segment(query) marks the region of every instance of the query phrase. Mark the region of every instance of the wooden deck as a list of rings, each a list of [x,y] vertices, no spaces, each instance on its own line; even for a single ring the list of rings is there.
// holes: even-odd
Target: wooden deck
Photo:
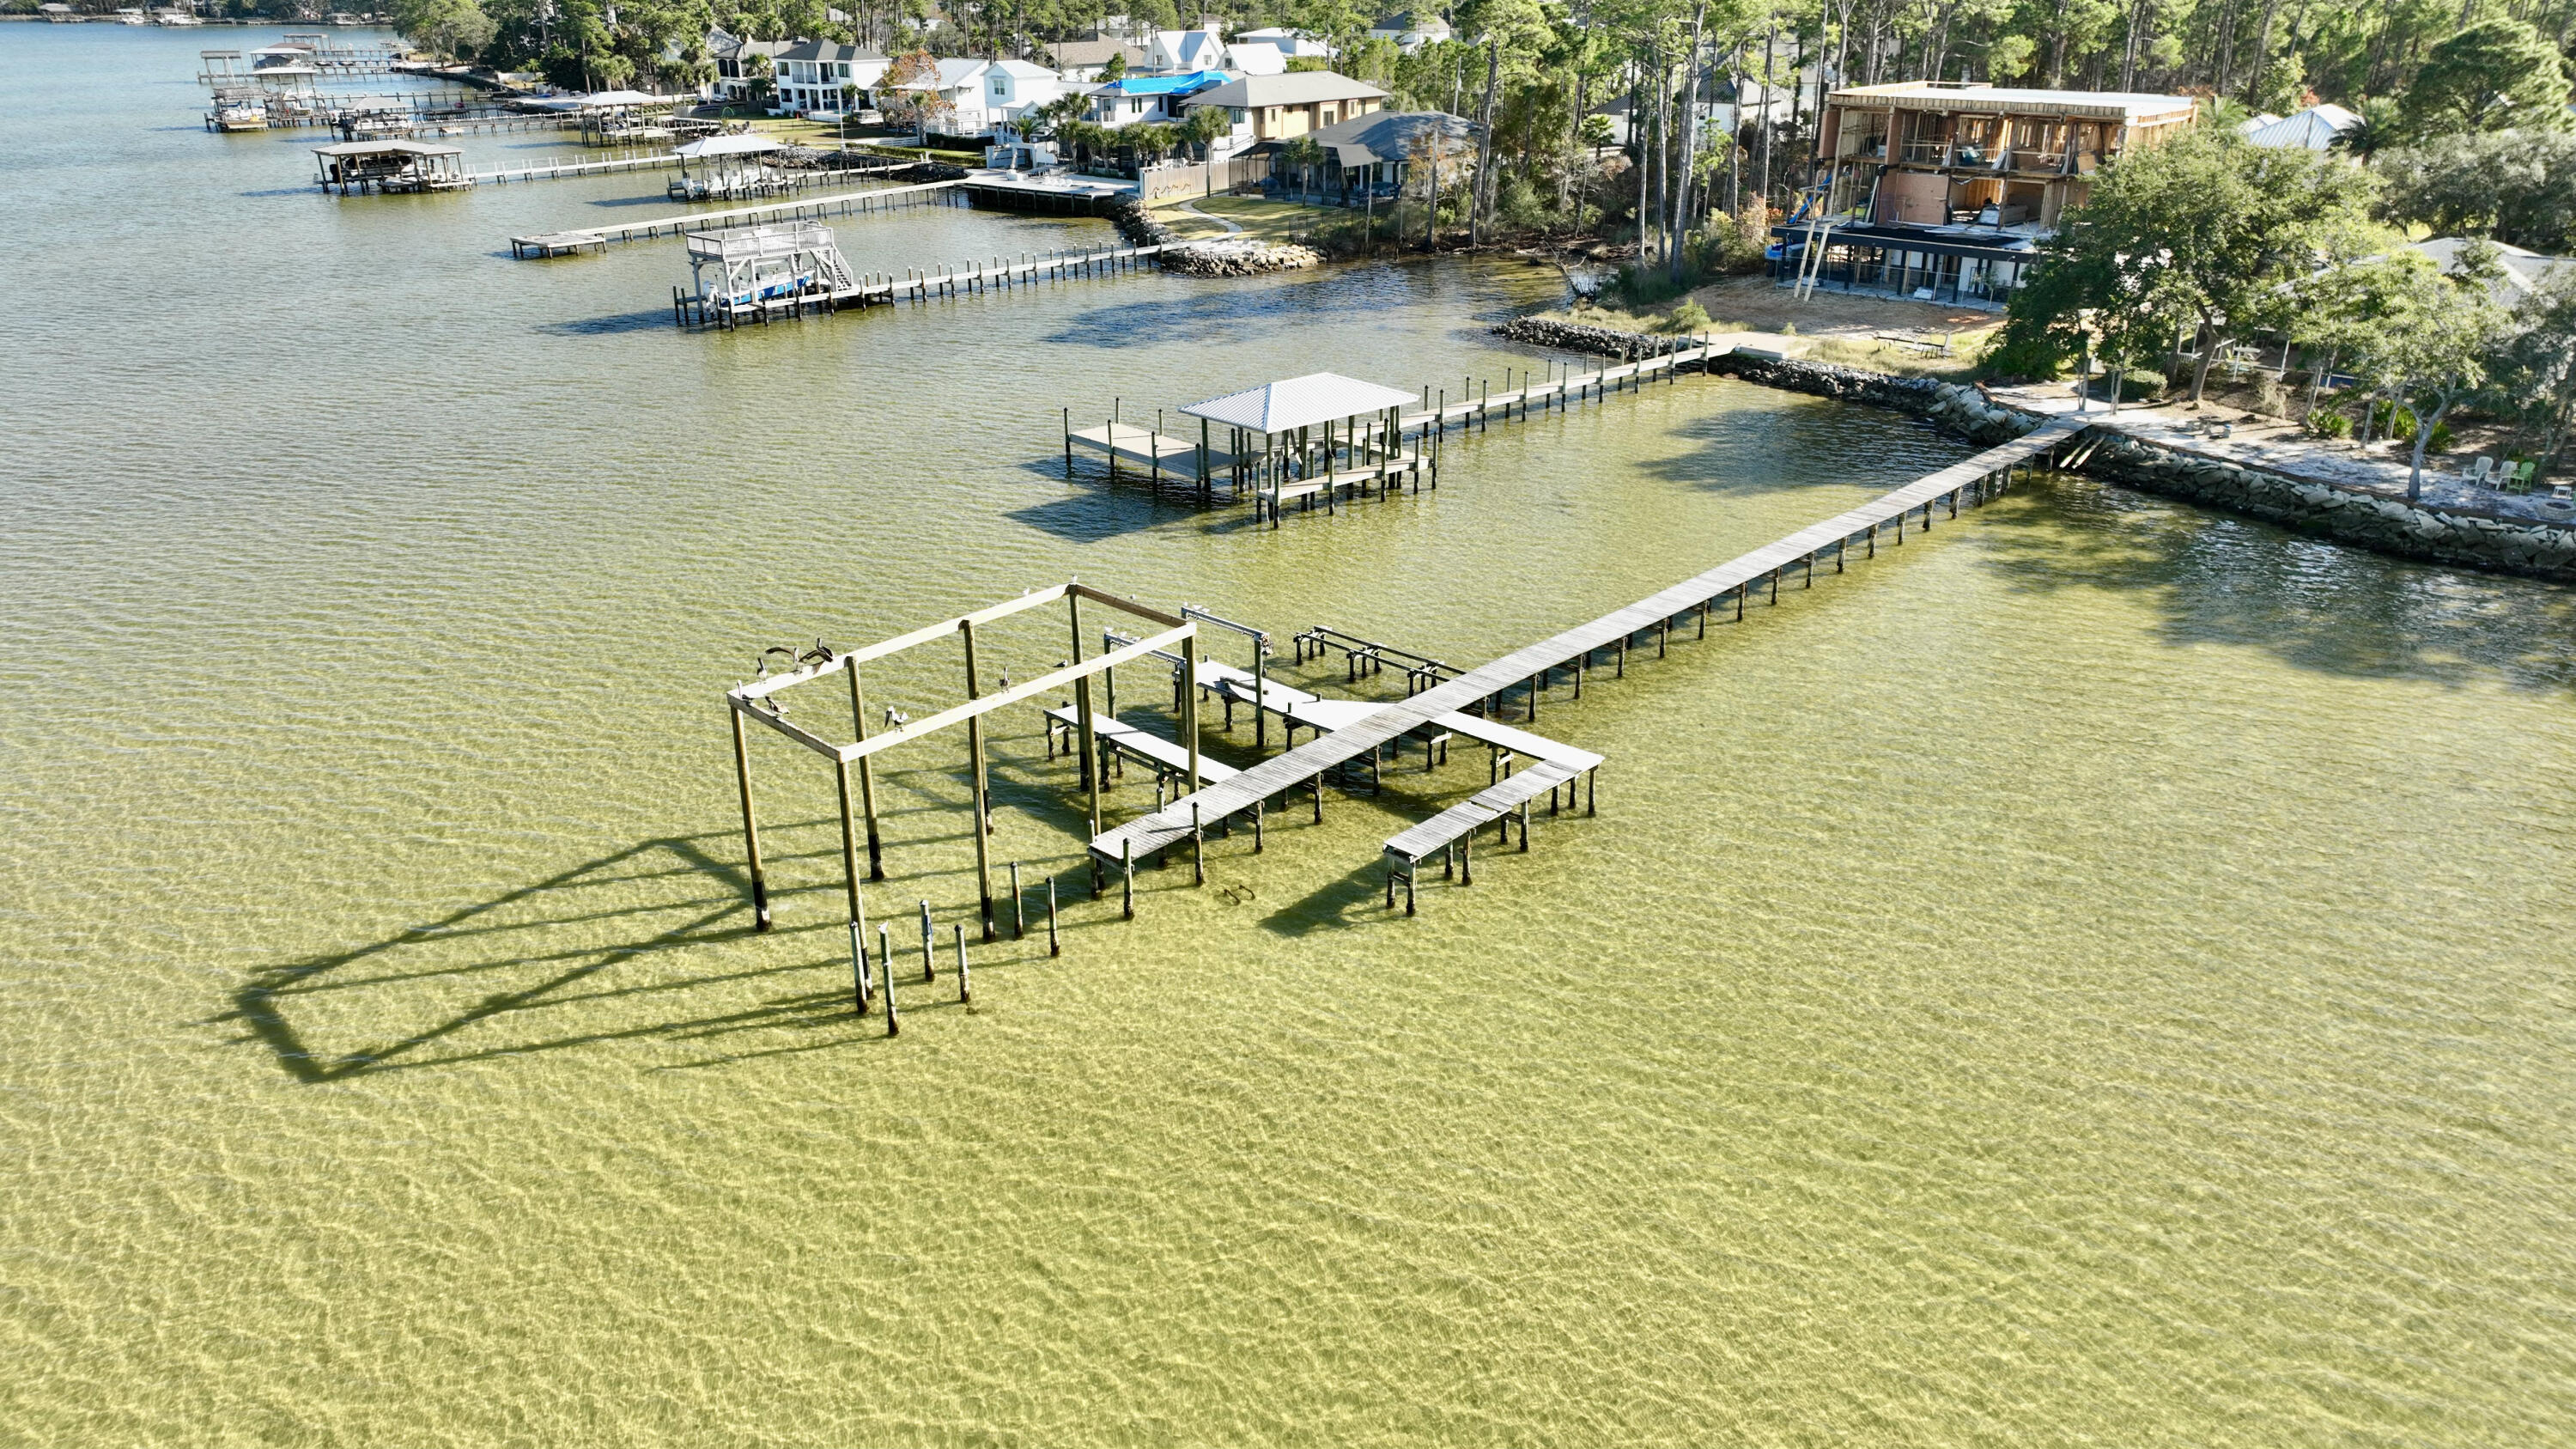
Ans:
[[[1099,834],[1088,847],[1104,863],[1144,857],[1192,837],[1192,805],[1202,821],[1220,818],[1313,783],[1332,768],[1449,715],[1476,720],[1464,711],[1482,704],[1489,720],[1510,692],[1525,687],[1527,708],[1534,716],[1547,678],[1559,668],[1588,663],[1598,651],[1615,648],[1622,653],[1638,634],[1665,635],[1673,622],[1698,613],[1703,622],[1720,599],[1732,598],[1740,618],[1747,595],[1765,583],[1776,593],[1782,575],[1795,570],[1811,581],[1817,562],[1829,556],[1838,569],[1850,550],[1865,541],[1873,555],[1882,529],[1903,530],[1918,512],[1928,530],[1944,505],[1954,518],[1961,502],[1979,503],[2009,484],[2012,469],[2066,449],[2087,431],[2088,419],[2056,419],[2020,439],[1991,449],[1739,557],[1618,610],[1498,658],[1461,676],[1373,710],[1325,735],[1150,814]],[[1423,856],[1406,852],[1439,848],[1426,824],[1395,838],[1405,846],[1395,854],[1404,873]]]

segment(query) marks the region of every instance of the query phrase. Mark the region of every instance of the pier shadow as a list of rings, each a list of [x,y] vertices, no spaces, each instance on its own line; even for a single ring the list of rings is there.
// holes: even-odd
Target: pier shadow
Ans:
[[[2164,643],[2257,648],[2297,668],[2351,678],[2418,678],[2458,686],[2487,680],[2534,691],[2576,692],[2576,588],[2404,559],[2123,488],[2070,476],[2020,507],[1994,506],[1982,512],[1976,536],[1988,567],[2028,593],[2097,588],[2157,601]]]
[[[1011,511],[1004,516],[1059,538],[1082,543],[1145,532],[1210,511],[1193,501],[1186,502],[1157,495],[1149,483],[1110,485],[1104,477],[1084,478],[1079,471],[1072,485],[1062,479],[1060,464],[1052,471],[1033,463],[1028,471],[1045,475],[1059,487],[1080,487],[1083,491],[1064,494]]]
[[[674,952],[748,937],[755,930],[747,877],[739,867],[708,852],[727,833],[647,840],[364,945],[259,969],[233,990],[230,1008],[202,1024],[241,1027],[237,1043],[259,1045],[298,1082],[324,1084],[382,1072],[459,1064],[625,1040],[722,1041],[753,1033],[820,1034],[805,1050],[869,1039],[850,1012],[845,939],[837,915],[814,912],[812,956],[748,969],[691,972],[677,967]],[[811,982],[819,969],[835,984],[743,1001],[744,992],[772,979]],[[727,999],[723,1010],[669,1012],[656,1006],[710,991]],[[363,1045],[324,1047],[329,1037],[358,1038]],[[837,882],[793,893],[837,893]],[[767,1037],[754,1055],[777,1049]],[[384,1022],[415,1023],[388,1031]]]
[[[671,307],[660,308],[594,318],[576,319],[537,324],[534,329],[538,334],[568,337],[608,336],[654,331],[676,330]]]

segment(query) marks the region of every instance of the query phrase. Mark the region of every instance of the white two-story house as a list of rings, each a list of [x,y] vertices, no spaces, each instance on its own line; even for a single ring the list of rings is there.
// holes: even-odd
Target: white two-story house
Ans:
[[[775,109],[791,113],[840,112],[846,99],[859,106],[868,105],[868,96],[890,66],[889,58],[866,53],[856,46],[831,42],[804,40],[788,46],[772,56]]]

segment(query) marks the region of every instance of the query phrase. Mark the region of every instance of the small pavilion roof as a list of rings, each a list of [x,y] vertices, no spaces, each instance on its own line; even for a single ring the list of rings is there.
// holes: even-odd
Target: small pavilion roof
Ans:
[[[1417,395],[1326,371],[1272,383],[1183,407],[1184,414],[1268,434],[1375,413],[1387,408],[1417,405]]]
[[[769,136],[752,133],[709,136],[675,148],[675,154],[686,159],[697,159],[712,156],[755,154],[783,149],[785,144]]]

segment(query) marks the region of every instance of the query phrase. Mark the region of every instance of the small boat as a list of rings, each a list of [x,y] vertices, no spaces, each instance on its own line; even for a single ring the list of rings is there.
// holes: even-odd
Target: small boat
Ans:
[[[269,120],[265,106],[251,104],[233,104],[220,107],[214,114],[214,128],[219,132],[233,133],[265,130],[269,128]]]

